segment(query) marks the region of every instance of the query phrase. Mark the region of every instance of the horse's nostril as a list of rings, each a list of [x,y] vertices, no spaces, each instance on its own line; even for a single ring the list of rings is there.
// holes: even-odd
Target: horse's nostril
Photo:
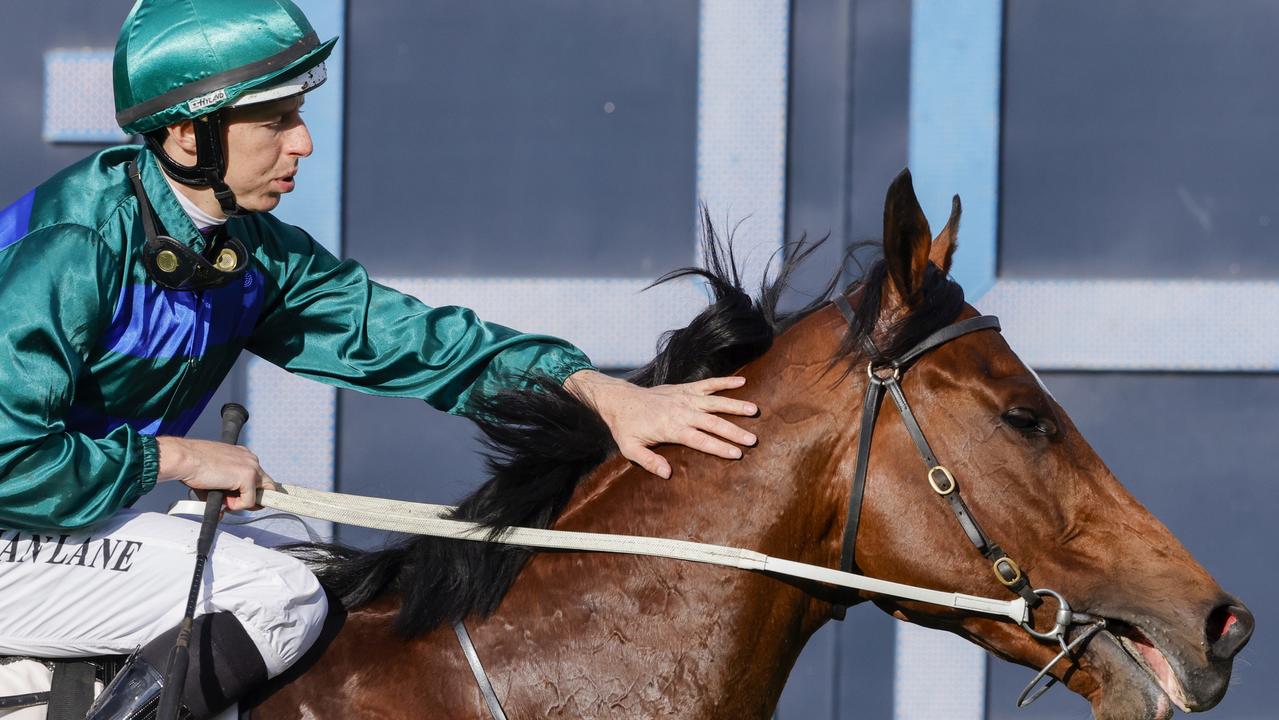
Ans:
[[[1250,638],[1253,631],[1254,621],[1251,612],[1241,605],[1222,605],[1212,611],[1209,616],[1206,628],[1206,636],[1211,656],[1220,659],[1228,659],[1233,657],[1240,651]]]

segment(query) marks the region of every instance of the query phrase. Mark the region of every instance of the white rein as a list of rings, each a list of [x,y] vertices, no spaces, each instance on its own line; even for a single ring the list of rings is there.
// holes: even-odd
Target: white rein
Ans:
[[[267,508],[333,522],[389,531],[484,542],[502,542],[507,545],[652,556],[782,575],[910,600],[1007,618],[1022,624],[1029,618],[1025,600],[998,600],[955,592],[945,592],[893,582],[777,558],[741,548],[661,538],[521,527],[504,528],[497,537],[491,537],[491,528],[475,523],[445,518],[454,509],[447,505],[436,505],[328,492],[292,485],[281,485],[279,490],[261,490],[260,503]]]
[[[872,578],[823,567],[776,558],[749,550],[695,542],[636,536],[578,532],[510,526],[491,538],[492,529],[477,523],[447,519],[446,515],[455,509],[449,506],[399,501],[320,491],[299,486],[280,485],[280,490],[263,489],[259,501],[263,507],[318,519],[382,530],[473,541],[494,542],[531,547],[641,555],[669,558],[782,575],[904,599],[1008,618],[1021,624],[1029,618],[1026,599],[1000,600],[958,593],[945,592]]]

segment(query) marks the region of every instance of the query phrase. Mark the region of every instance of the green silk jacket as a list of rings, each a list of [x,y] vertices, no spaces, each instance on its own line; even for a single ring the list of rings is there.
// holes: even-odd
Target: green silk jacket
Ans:
[[[431,306],[371,281],[361,264],[336,258],[301,230],[263,212],[229,220],[226,228],[254,255],[242,282],[210,290],[187,292],[162,289],[149,278],[140,258],[145,239],[137,203],[125,174],[126,162],[137,159],[144,187],[167,234],[200,250],[205,240],[182,209],[152,153],[135,145],[107,149],[71,166],[0,211],[0,415],[0,528],[69,529],[92,525],[129,505],[155,485],[159,461],[155,435],[185,435],[244,348],[290,372],[333,385],[380,395],[419,398],[442,410],[466,415],[469,399],[521,384],[530,372],[560,380],[592,365],[578,349],[554,337],[524,334],[479,320],[469,309]]]

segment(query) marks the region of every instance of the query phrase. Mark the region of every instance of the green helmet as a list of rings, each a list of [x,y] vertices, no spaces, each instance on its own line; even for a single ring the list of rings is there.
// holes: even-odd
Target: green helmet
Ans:
[[[126,133],[147,133],[185,119],[195,119],[226,107],[274,99],[307,91],[324,81],[324,63],[338,38],[321,43],[303,12],[288,0],[138,0],[123,24],[116,47],[113,68],[114,92],[117,122]]]
[[[211,188],[226,215],[244,214],[224,179],[228,155],[223,144],[223,108],[268,101],[306,92],[325,81],[324,64],[338,38],[321,43],[305,15],[289,0],[138,0],[122,26],[114,57],[113,74],[117,122],[125,132],[142,134],[168,176],[191,187]],[[193,120],[197,149],[195,166],[182,165],[165,152],[163,128],[183,120]]]

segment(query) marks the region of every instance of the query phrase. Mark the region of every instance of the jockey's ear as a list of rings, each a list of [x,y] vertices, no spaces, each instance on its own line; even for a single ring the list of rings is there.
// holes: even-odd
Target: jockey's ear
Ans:
[[[946,274],[949,274],[954,253],[957,247],[957,235],[962,209],[959,195],[954,195],[952,201],[952,207],[950,216],[945,226],[933,241],[929,255],[929,260]]]
[[[166,132],[162,145],[171,157],[183,164],[193,164],[197,155],[197,146],[194,129],[194,122],[188,119],[183,119],[165,128]]]
[[[933,238],[927,220],[915,195],[909,169],[904,169],[894,180],[888,190],[885,202],[883,248],[890,281],[889,288],[895,301],[911,307],[919,302]]]

